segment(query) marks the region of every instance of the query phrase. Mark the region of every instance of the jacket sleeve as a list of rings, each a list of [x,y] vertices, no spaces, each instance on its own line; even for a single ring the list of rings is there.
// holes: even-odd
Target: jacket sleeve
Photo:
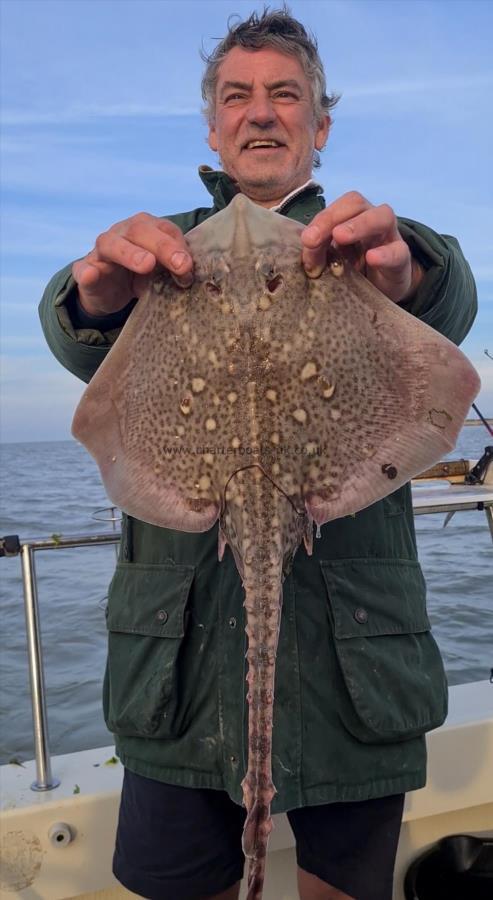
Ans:
[[[77,286],[71,274],[72,262],[50,279],[44,292],[39,309],[41,323],[48,345],[59,362],[73,374],[88,383],[120,333],[122,325],[114,327],[111,316],[99,320],[94,316],[94,324],[87,327],[87,316],[83,328],[73,323],[70,312],[74,307],[77,294]],[[189,212],[167,215],[166,219],[178,225],[181,229],[185,233],[217,211],[215,207],[209,208],[202,207]],[[127,317],[131,312],[130,305],[126,310]]]
[[[470,267],[463,255],[457,240],[451,236],[438,234],[426,226],[408,219],[399,218],[398,222],[400,234],[409,246],[412,254],[424,268],[425,274],[415,294],[401,305],[405,309],[438,331],[456,344],[460,344],[470,330],[477,311],[477,291]]]
[[[107,331],[102,331],[97,328],[74,328],[66,303],[77,291],[77,286],[71,274],[72,263],[52,277],[45,290],[39,308],[41,323],[46,340],[53,354],[63,366],[86,383],[90,380],[118,336],[121,328],[113,328]]]

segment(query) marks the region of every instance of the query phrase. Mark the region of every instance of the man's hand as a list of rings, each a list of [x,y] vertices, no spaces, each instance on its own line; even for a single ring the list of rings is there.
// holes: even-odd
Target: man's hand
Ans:
[[[193,261],[183,235],[179,228],[171,222],[145,213],[140,213],[114,225],[98,237],[94,248],[86,257],[74,263],[72,273],[78,285],[80,303],[86,312],[93,315],[104,315],[116,312],[125,307],[129,301],[143,292],[156,265],[160,264],[168,269],[179,285],[188,287],[193,279],[192,271]]]
[[[357,245],[356,249],[360,254],[359,267],[370,281],[383,293],[395,302],[400,302],[415,292],[424,274],[420,265],[411,255],[408,247],[399,234],[396,217],[391,207],[385,204],[377,207],[373,206],[358,192],[348,192],[315,216],[311,224],[305,228],[301,235],[303,246],[302,261],[308,276],[317,278],[325,268],[328,248],[332,242],[341,247]]]

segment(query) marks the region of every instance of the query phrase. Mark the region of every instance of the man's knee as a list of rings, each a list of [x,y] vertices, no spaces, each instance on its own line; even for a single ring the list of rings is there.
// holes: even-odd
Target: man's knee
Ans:
[[[298,879],[298,887],[300,900],[355,900],[355,899],[331,885],[326,883],[316,876],[298,867],[297,873]]]

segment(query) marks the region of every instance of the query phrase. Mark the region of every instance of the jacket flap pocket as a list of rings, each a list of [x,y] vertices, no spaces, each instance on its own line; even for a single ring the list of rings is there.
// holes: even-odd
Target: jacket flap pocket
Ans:
[[[418,562],[390,559],[350,559],[333,561],[321,564],[328,593],[328,607],[334,631],[334,646],[342,680],[338,694],[339,714],[347,730],[362,742],[375,743],[404,740],[418,736],[442,723],[446,714],[447,704],[446,681],[440,654],[431,632],[425,604],[425,583]]]
[[[185,628],[185,608],[194,575],[194,569],[191,565],[119,563],[116,570],[109,589],[110,599],[107,610],[107,626],[110,631],[146,635],[157,637],[178,638],[183,637]]]
[[[426,588],[420,565],[412,560],[378,559],[346,559],[320,563],[327,588],[334,620],[334,632],[337,639],[361,638],[382,635],[417,633],[431,629],[426,609]]]

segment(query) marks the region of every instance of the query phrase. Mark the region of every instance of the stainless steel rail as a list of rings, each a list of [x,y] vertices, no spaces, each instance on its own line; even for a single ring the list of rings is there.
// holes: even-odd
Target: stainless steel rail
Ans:
[[[105,519],[113,523],[113,531],[104,533],[75,535],[54,535],[50,538],[20,540],[16,535],[0,539],[0,555],[21,557],[32,704],[36,767],[37,777],[30,787],[35,791],[47,791],[55,788],[61,783],[52,775],[50,758],[45,693],[44,672],[39,620],[39,609],[34,555],[37,551],[119,544],[120,532],[116,530],[116,518],[113,507],[95,511],[100,514],[110,510],[112,515]],[[436,489],[424,487],[413,489],[413,506],[415,515],[444,512],[451,512],[474,509],[484,510],[493,541],[493,486],[489,484],[471,488],[452,486],[445,489]],[[99,522],[106,518],[99,516]]]
[[[112,544],[118,544],[121,534],[115,530],[109,533],[74,536],[61,536],[55,535],[50,538],[17,541],[17,553],[14,541],[12,548],[6,555],[20,555],[22,570],[25,610],[28,655],[31,691],[36,769],[36,780],[30,785],[33,791],[47,791],[58,787],[61,781],[52,775],[50,756],[44,673],[35,564],[35,552],[42,550],[59,550],[64,548],[87,547]]]
[[[422,483],[417,486],[413,481],[413,510],[415,516],[436,513],[452,514],[456,512],[475,510],[484,512],[490,532],[491,537],[493,542],[493,482],[473,486],[469,485],[451,484],[447,486],[431,487]]]

